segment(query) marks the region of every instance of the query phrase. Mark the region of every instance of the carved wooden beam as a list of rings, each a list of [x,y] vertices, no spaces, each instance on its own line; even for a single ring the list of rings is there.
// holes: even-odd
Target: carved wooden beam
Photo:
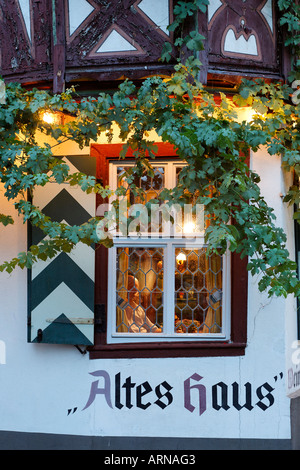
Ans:
[[[64,3],[60,0],[52,0],[52,27],[53,49],[53,93],[60,93],[64,91],[65,87],[65,16]]]

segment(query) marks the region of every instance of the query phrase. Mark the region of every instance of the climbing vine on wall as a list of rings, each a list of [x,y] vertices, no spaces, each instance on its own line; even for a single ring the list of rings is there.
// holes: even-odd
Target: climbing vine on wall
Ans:
[[[285,42],[285,46],[288,47],[291,53],[292,61],[291,74],[290,78],[291,80],[300,78],[300,12],[300,7],[298,1],[286,0],[278,0],[277,2],[280,13],[281,13],[279,21],[280,25],[285,27],[287,31]]]
[[[268,291],[270,295],[299,295],[300,287],[295,264],[290,258],[286,245],[286,234],[277,224],[273,209],[267,205],[259,190],[259,176],[248,168],[247,157],[249,149],[256,151],[263,144],[271,155],[281,154],[284,169],[298,176],[300,171],[299,105],[291,99],[295,90],[292,86],[277,82],[267,83],[263,80],[244,80],[238,92],[230,99],[220,92],[217,101],[198,80],[201,65],[195,52],[202,47],[202,37],[196,30],[184,38],[177,34],[176,46],[190,50],[191,54],[186,61],[175,65],[173,75],[167,79],[157,76],[145,79],[138,89],[131,81],[125,80],[114,93],[100,93],[97,97],[76,100],[76,90],[70,90],[54,96],[43,90],[25,91],[19,84],[7,84],[5,103],[0,105],[0,178],[3,185],[3,195],[14,204],[18,214],[23,220],[40,228],[47,235],[42,242],[1,265],[0,270],[10,272],[16,267],[30,268],[34,262],[52,257],[61,251],[70,252],[77,243],[101,243],[109,247],[112,238],[98,239],[96,230],[99,219],[95,217],[79,227],[53,221],[32,204],[27,196],[38,186],[44,186],[51,180],[80,186],[83,191],[98,193],[104,198],[112,195],[111,189],[103,186],[93,178],[82,173],[69,174],[67,165],[53,155],[53,146],[66,141],[76,142],[82,148],[104,136],[109,143],[116,133],[125,144],[119,158],[124,158],[129,147],[134,151],[136,165],[133,171],[140,176],[145,171],[152,172],[151,163],[156,151],[154,143],[149,140],[150,131],[155,130],[162,141],[173,144],[179,157],[188,163],[180,175],[179,183],[174,190],[164,190],[160,197],[171,204],[191,202],[205,205],[205,216],[209,223],[205,238],[210,250],[224,253],[227,248],[248,258],[248,268],[251,274],[260,276],[259,287],[261,291]],[[174,23],[170,27],[173,31],[180,29],[183,21],[200,9],[204,11],[208,4],[208,0],[197,0],[192,2],[176,2]],[[63,124],[49,125],[41,118],[45,110],[70,116]],[[281,23],[288,21],[287,13],[299,14],[290,1],[279,1],[282,12]],[[294,184],[285,197],[286,204],[299,204],[299,188]],[[239,121],[238,110],[243,106],[253,110],[252,120]],[[14,224],[13,217],[0,213],[1,226]],[[41,144],[40,135],[50,138],[54,144]],[[138,191],[133,182],[132,174],[127,175],[128,182],[134,191]],[[168,60],[168,45],[163,52],[163,59]],[[122,196],[122,187],[116,195]],[[296,62],[292,73],[296,73]],[[299,219],[299,211],[294,216]]]

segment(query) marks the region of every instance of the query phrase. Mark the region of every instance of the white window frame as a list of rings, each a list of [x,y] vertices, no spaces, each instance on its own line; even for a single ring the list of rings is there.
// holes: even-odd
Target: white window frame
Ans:
[[[113,239],[115,245],[108,250],[108,293],[107,312],[108,316],[107,325],[107,344],[150,342],[166,342],[199,341],[227,341],[230,337],[230,297],[231,293],[230,258],[229,253],[225,253],[222,258],[222,333],[178,333],[174,332],[175,290],[175,248],[182,247],[188,249],[205,248],[204,233],[197,234],[192,239],[190,235],[186,237],[164,237],[160,234],[144,235],[124,237],[116,233]],[[159,333],[150,333],[116,332],[116,292],[117,276],[116,272],[117,248],[124,247],[160,247],[164,248],[163,293],[163,331]],[[175,187],[176,168],[185,166],[182,162],[169,160],[153,162],[152,166],[165,167],[165,187],[170,188]],[[131,166],[135,162],[126,160],[126,162],[110,162],[109,167],[110,186],[114,191],[117,187],[117,166]]]

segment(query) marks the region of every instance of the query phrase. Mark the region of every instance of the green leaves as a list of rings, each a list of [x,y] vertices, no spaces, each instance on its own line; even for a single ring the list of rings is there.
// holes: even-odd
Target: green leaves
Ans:
[[[179,22],[185,19],[189,16],[192,16],[195,12],[198,9],[204,13],[206,12],[207,6],[210,2],[207,0],[197,0],[188,2],[180,1],[179,1],[175,4],[174,9],[174,14],[177,22],[178,21]]]
[[[160,60],[164,62],[164,61],[168,62],[170,61],[172,57],[172,53],[173,49],[172,44],[169,42],[165,42],[163,46],[162,52],[161,55]]]
[[[189,35],[189,36],[185,43],[186,43],[187,48],[192,51],[194,50],[199,51],[203,49],[203,42],[205,39],[205,37],[197,32],[198,31],[192,31]]]
[[[12,217],[11,216],[3,215],[5,214],[0,214],[0,223],[4,225],[5,226],[14,224],[14,221]]]
[[[278,0],[277,4],[281,13],[279,20],[279,24],[282,26],[285,26],[289,34],[286,35],[285,46],[289,47],[290,52],[292,52],[292,68],[290,76],[290,81],[294,80],[300,76],[299,64],[300,30],[300,7],[298,3],[291,0]]]
[[[197,52],[203,50],[203,41],[205,41],[205,37],[199,33],[198,20],[198,11],[205,13],[210,0],[202,0],[184,1],[180,0],[175,3],[173,10],[174,14],[174,22],[167,27],[170,32],[175,32],[175,37],[174,46],[180,49],[184,46],[190,51],[194,52],[195,58]],[[170,61],[173,54],[173,47],[170,42],[166,42],[163,47],[161,58],[162,61]],[[192,17],[195,26],[193,30],[177,33],[182,28],[187,20],[190,24]],[[187,56],[185,60],[189,59]]]
[[[46,236],[41,243],[0,266],[0,270],[9,272],[17,266],[26,269],[38,260],[46,260],[62,250],[68,252],[78,243],[92,244],[99,241],[96,235],[97,217],[79,226],[71,226],[53,221],[26,199],[26,192],[30,193],[38,186],[44,186],[53,180],[57,183],[78,186],[87,193],[98,193],[104,198],[114,195],[112,191],[81,171],[70,175],[68,166],[54,156],[54,146],[62,142],[75,142],[82,148],[97,140],[101,136],[109,141],[115,136],[125,142],[119,158],[124,158],[130,147],[137,162],[133,172],[128,172],[127,181],[133,193],[143,196],[135,185],[134,175],[152,171],[151,162],[158,151],[148,134],[153,130],[165,142],[171,143],[177,150],[177,155],[188,164],[180,174],[178,184],[174,189],[165,189],[162,195],[171,203],[205,204],[205,218],[209,223],[205,236],[211,250],[226,252],[227,248],[249,258],[248,268],[251,274],[260,276],[259,288],[273,295],[300,294],[296,268],[287,251],[285,233],[277,227],[273,211],[266,203],[260,193],[259,177],[246,166],[246,155],[249,149],[256,150],[264,144],[270,155],[281,153],[284,166],[300,176],[299,106],[291,106],[290,97],[293,90],[279,83],[267,83],[262,80],[244,81],[232,100],[221,93],[217,105],[211,94],[197,81],[200,63],[193,55],[182,64],[177,64],[173,75],[168,78],[152,77],[143,81],[137,89],[133,83],[127,80],[112,94],[101,93],[97,96],[76,101],[72,89],[61,95],[52,96],[46,92],[37,90],[25,91],[18,85],[8,84],[6,102],[0,106],[0,179],[4,186],[3,195],[8,199],[13,199],[19,215],[27,222],[41,229]],[[192,17],[197,10],[205,11],[208,1],[177,2],[177,21]],[[68,117],[64,122],[53,125],[45,124],[41,118],[43,110],[63,113]],[[196,30],[180,41],[193,51],[201,48],[203,39]],[[240,122],[237,118],[238,106],[252,107],[252,119]],[[299,187],[294,185],[286,195],[285,201],[291,204],[300,202]],[[41,145],[37,140],[37,131],[54,141],[53,148],[48,144]],[[0,221],[3,227],[14,222],[12,217],[1,214]],[[108,247],[112,245],[110,237],[99,242]],[[165,53],[171,55],[171,44],[165,48]],[[121,194],[124,188],[118,190]]]

